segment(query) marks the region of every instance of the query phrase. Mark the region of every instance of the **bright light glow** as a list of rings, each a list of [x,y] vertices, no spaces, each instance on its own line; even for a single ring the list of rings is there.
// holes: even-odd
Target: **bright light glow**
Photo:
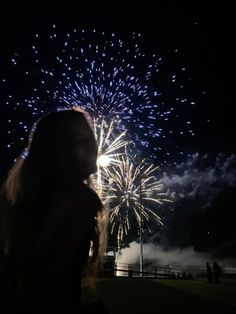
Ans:
[[[103,167],[107,167],[111,162],[111,158],[109,156],[105,155],[101,155],[98,157],[98,161],[97,161],[99,166]]]

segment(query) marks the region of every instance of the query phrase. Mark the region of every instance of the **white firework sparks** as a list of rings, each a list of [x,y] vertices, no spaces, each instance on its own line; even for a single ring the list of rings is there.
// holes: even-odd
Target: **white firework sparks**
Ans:
[[[104,205],[106,202],[106,190],[104,182],[106,177],[107,178],[111,176],[110,171],[110,165],[116,165],[120,163],[119,157],[125,154],[127,145],[131,142],[125,139],[126,131],[120,132],[117,127],[117,123],[118,123],[116,118],[112,118],[111,121],[107,122],[104,117],[100,116],[101,117],[93,118],[93,128],[96,140],[97,140],[98,148],[97,173],[93,178],[93,183],[97,192],[99,193],[99,196],[103,199]]]
[[[109,170],[109,177],[107,177],[108,189],[107,194],[111,225],[111,233],[117,233],[117,246],[120,247],[125,235],[127,235],[134,223],[139,226],[144,230],[148,225],[147,223],[152,220],[159,224],[163,224],[160,215],[157,213],[159,208],[166,202],[171,202],[166,197],[163,184],[158,181],[156,177],[156,172],[158,171],[158,167],[152,164],[148,164],[146,160],[142,159],[140,163],[136,165],[126,156],[119,157],[119,162],[116,166],[111,166]]]

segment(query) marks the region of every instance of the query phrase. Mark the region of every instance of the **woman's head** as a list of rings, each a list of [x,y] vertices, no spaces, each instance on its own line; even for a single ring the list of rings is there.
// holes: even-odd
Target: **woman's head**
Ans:
[[[11,169],[4,184],[2,189],[5,194],[7,199],[13,204],[20,199],[24,200],[31,198],[33,199],[38,198],[41,193],[50,186],[50,189],[57,189],[58,185],[77,182],[88,179],[91,174],[97,171],[96,161],[97,157],[97,144],[92,130],[84,113],[73,110],[63,110],[65,111],[51,112],[41,117],[36,123],[30,135],[28,147],[28,153],[26,159],[22,156],[17,160]]]
[[[73,110],[63,110],[65,111],[52,112],[45,115],[38,120],[31,134],[28,149],[28,157],[29,163],[35,163],[35,166],[43,167],[47,170],[53,170],[54,173],[61,174],[65,177],[76,176],[82,179],[87,179],[92,173],[96,172],[97,146],[93,132],[84,113]]]

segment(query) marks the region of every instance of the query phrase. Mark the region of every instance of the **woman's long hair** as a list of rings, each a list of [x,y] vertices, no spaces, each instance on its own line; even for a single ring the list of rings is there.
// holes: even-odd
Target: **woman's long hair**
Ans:
[[[81,142],[88,141],[82,145],[87,145],[88,153],[93,156],[91,163],[93,163],[97,156],[97,147],[95,138],[88,121],[86,117],[82,112],[78,112],[74,110],[64,110],[66,111],[53,112],[46,115],[39,119],[35,124],[30,134],[29,139],[28,146],[25,152],[17,159],[9,172],[1,191],[1,200],[0,209],[2,245],[4,254],[7,254],[11,239],[12,231],[14,230],[17,217],[21,216],[21,223],[23,220],[27,224],[31,224],[33,220],[40,215],[45,215],[42,211],[43,205],[54,191],[55,192],[60,184],[66,184],[81,181],[85,181],[89,182],[89,175],[96,170],[93,166],[88,163],[80,165],[77,161],[74,163],[69,158],[76,158],[73,151],[73,147]],[[107,216],[106,211],[102,205],[97,218],[97,230],[93,245],[91,263],[93,266],[89,267],[95,275],[98,268],[99,262],[99,257],[103,256],[106,249],[107,235]],[[32,212],[16,212],[19,210],[23,210],[29,207]],[[38,204],[39,209],[35,206],[23,206],[26,204]],[[64,160],[68,155],[68,161]]]

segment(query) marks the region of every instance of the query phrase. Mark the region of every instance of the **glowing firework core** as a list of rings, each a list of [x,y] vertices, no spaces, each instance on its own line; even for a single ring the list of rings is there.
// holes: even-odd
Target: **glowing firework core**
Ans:
[[[109,156],[105,155],[101,155],[98,157],[98,161],[97,161],[99,166],[103,167],[107,167],[110,163],[111,162],[111,158]]]

